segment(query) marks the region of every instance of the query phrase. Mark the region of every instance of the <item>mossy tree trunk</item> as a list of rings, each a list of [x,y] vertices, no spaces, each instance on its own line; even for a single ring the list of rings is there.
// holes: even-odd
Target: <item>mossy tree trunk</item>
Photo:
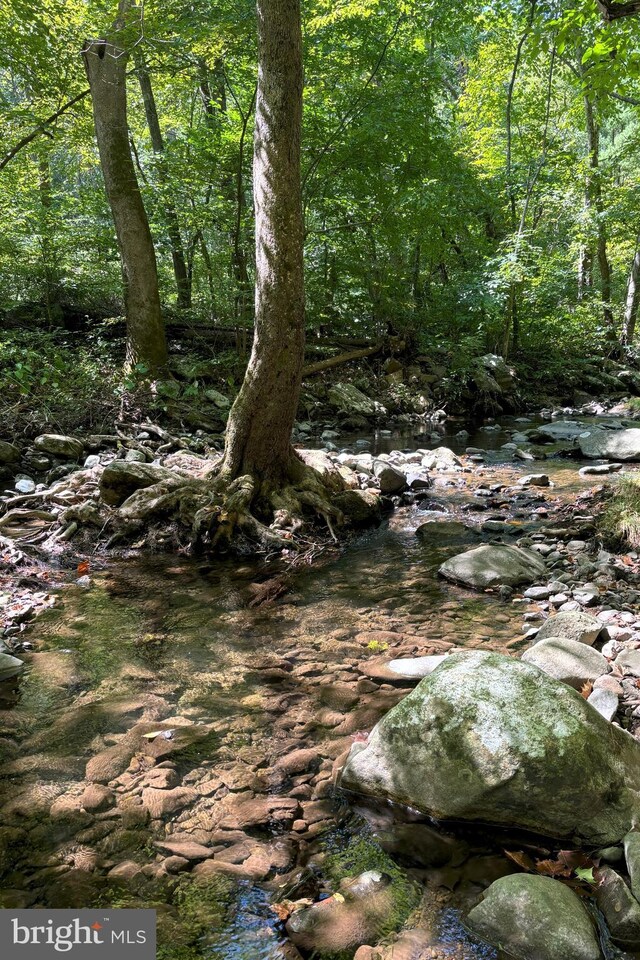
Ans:
[[[127,334],[126,366],[130,369],[141,363],[153,374],[161,369],[167,362],[167,348],[159,295],[156,258],[150,230],[132,159],[128,132],[126,90],[126,52],[107,40],[86,41],[82,52],[92,98],[95,129],[105,187],[114,222],[122,268]]]
[[[258,0],[259,71],[254,141],[254,190],[256,231],[255,335],[252,353],[243,383],[229,418],[225,454],[221,475],[231,479],[250,474],[261,489],[275,489],[287,481],[294,458],[290,440],[300,393],[304,355],[303,226],[300,172],[300,148],[302,117],[302,44],[299,0]]]

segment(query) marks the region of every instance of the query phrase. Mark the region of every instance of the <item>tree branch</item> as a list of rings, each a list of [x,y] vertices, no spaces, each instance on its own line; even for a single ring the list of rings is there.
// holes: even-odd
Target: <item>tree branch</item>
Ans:
[[[606,22],[612,22],[618,19],[639,14],[640,12],[640,0],[628,0],[628,2],[619,3],[612,0],[596,0],[597,5],[603,18]]]
[[[47,132],[45,128],[53,123],[69,109],[89,95],[90,90],[86,89],[62,106],[57,111],[47,118],[29,134],[24,136],[21,140],[16,143],[0,161],[0,171],[26,146],[35,140],[38,136]]]

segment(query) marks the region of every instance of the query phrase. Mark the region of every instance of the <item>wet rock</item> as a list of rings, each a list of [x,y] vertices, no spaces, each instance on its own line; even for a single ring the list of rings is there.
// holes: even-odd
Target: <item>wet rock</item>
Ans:
[[[528,664],[494,653],[467,652],[453,654],[430,676],[379,721],[366,742],[353,744],[339,783],[343,788],[368,796],[395,801],[441,819],[474,820],[519,827],[555,837],[580,837],[595,844],[620,841],[640,809],[640,744],[616,726],[608,723],[575,691]]]
[[[273,823],[291,824],[300,815],[300,806],[298,801],[294,798],[239,793],[229,797],[224,801],[225,813],[219,825],[226,829],[238,829],[243,830]]]
[[[387,495],[391,495],[400,492],[406,488],[407,482],[405,474],[400,470],[383,460],[376,460],[373,466],[375,476],[378,480],[381,493]]]
[[[593,682],[608,671],[608,662],[603,655],[587,645],[571,639],[560,637],[549,637],[538,642],[523,654],[522,660],[534,665],[550,676],[580,690],[586,681]]]
[[[531,551],[508,545],[498,544],[479,546],[456,556],[442,564],[439,569],[440,576],[476,589],[484,589],[501,585],[515,586],[530,582],[543,575],[547,568],[542,560]]]
[[[113,461],[105,469],[100,478],[99,487],[101,496],[105,503],[114,506],[119,506],[135,492],[141,489],[145,489],[163,481],[173,481],[177,478],[173,472],[157,465],[123,461]]]
[[[601,960],[601,953],[594,925],[579,897],[568,887],[554,879],[524,874],[516,874],[496,880],[485,893],[483,901],[470,912],[467,923],[475,933],[504,950],[514,960]]]
[[[306,772],[317,767],[320,760],[317,750],[310,748],[302,748],[291,752],[280,758],[275,764],[275,768],[283,772],[289,776]]]
[[[536,428],[535,432],[545,439],[556,441],[573,441],[579,438],[586,430],[585,426],[574,421],[556,421],[556,422],[542,425]]]
[[[345,885],[340,897],[332,897],[296,911],[292,915],[286,925],[287,933],[295,945],[304,950],[313,950],[321,954],[330,954],[353,950],[361,945],[377,940],[380,933],[388,922],[394,910],[394,897],[389,877],[379,871],[369,871],[355,879],[350,886]]]
[[[155,846],[164,851],[188,861],[198,861],[207,859],[213,856],[213,850],[187,838],[182,840],[174,839],[160,841],[156,841]]]
[[[537,639],[542,640],[550,637],[570,639],[591,646],[600,636],[603,630],[603,623],[597,618],[589,614],[579,611],[567,611],[548,618],[538,632]]]
[[[90,784],[83,792],[80,798],[80,804],[86,811],[96,813],[108,809],[115,801],[113,792],[108,788],[98,784]]]
[[[76,460],[80,460],[83,454],[84,450],[83,444],[78,440],[74,438],[62,435],[46,434],[37,437],[34,442],[35,449],[54,456]]]
[[[626,949],[637,950],[640,946],[640,905],[631,892],[622,877],[609,866],[601,866],[598,870],[598,883],[595,889],[595,897],[599,908],[603,914],[612,937],[617,945]]]
[[[159,819],[173,814],[194,802],[198,797],[197,791],[187,787],[176,787],[169,790],[150,788],[142,789],[142,804],[152,819]]]
[[[580,469],[578,473],[582,476],[596,475],[594,476],[606,475],[621,470],[623,465],[622,463],[612,463],[586,466]]]
[[[606,459],[623,462],[640,460],[640,429],[634,428],[611,431],[609,430],[588,428],[590,429],[580,437],[579,444],[582,455],[590,459]]]

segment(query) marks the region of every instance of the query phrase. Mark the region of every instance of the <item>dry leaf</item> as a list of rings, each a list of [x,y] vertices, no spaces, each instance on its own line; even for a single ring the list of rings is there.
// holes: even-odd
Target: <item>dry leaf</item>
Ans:
[[[586,681],[580,689],[580,693],[583,698],[586,699],[590,696],[593,690],[593,685],[591,681]]]
[[[536,865],[530,856],[522,851],[512,851],[504,850],[505,855],[523,869],[531,872],[536,870]]]
[[[77,573],[79,577],[84,576],[89,574],[90,570],[90,564],[87,560],[82,562],[77,565]]]

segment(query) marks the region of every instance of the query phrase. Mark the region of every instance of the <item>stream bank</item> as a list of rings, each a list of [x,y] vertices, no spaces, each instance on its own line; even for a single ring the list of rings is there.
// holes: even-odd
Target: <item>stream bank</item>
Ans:
[[[514,433],[538,424],[507,421],[460,437],[461,423],[437,438],[459,452],[441,469],[430,470],[430,486],[401,494],[393,515],[379,528],[362,535],[328,565],[289,571],[288,590],[254,607],[255,587],[283,574],[282,561],[264,556],[244,561],[165,556],[116,558],[78,577],[28,632],[27,671],[17,680],[3,685],[3,905],[79,906],[94,902],[155,905],[159,911],[163,956],[253,959],[297,956],[269,904],[327,896],[346,878],[366,870],[401,871],[405,896],[401,905],[427,957],[495,957],[495,953],[465,932],[461,921],[489,882],[518,868],[502,850],[522,850],[527,840],[496,838],[482,830],[426,833],[421,866],[392,844],[380,846],[381,823],[357,818],[334,789],[335,762],[416,684],[380,674],[386,661],[478,648],[517,656],[533,642],[529,631],[567,603],[597,613],[620,642],[636,643],[637,557],[602,554],[595,540],[594,476],[581,474],[582,460],[516,460],[504,446]],[[438,566],[463,549],[503,537],[515,543],[524,536],[551,558],[545,583],[564,582],[566,590],[526,598],[519,589],[474,593],[438,578]],[[425,432],[416,435],[353,437],[349,448],[366,439],[372,453],[425,448]],[[630,685],[621,700],[620,721],[635,730],[637,709]],[[553,487],[523,486],[519,479],[545,473]],[[590,579],[601,577],[595,598],[576,600]],[[435,537],[415,534],[428,523],[437,524]]]

